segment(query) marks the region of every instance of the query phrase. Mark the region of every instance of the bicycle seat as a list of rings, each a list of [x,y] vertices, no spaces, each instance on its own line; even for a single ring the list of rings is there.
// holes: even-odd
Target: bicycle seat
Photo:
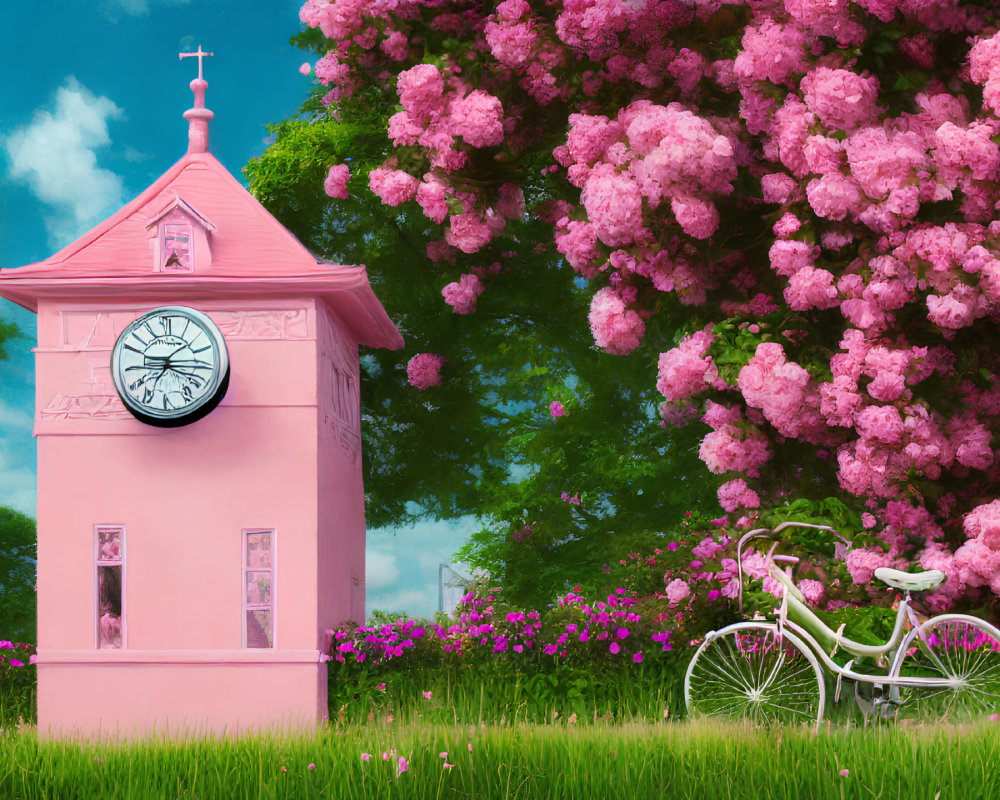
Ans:
[[[945,581],[947,577],[941,570],[932,570],[915,573],[910,573],[886,567],[881,567],[874,570],[874,576],[890,587],[906,591],[920,591],[935,588]]]

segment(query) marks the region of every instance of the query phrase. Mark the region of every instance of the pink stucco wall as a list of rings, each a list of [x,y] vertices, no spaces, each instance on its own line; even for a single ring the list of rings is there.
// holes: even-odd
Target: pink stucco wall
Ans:
[[[239,729],[259,717],[275,724],[321,719],[326,709],[325,667],[318,658],[327,626],[364,615],[364,524],[360,445],[357,346],[321,300],[176,301],[205,311],[226,334],[232,370],[228,394],[216,410],[191,426],[156,430],[133,419],[120,405],[104,372],[117,331],[150,306],[122,301],[100,304],[47,302],[40,304],[37,370],[39,509],[39,727],[50,734],[100,730],[143,733],[184,724],[203,730]],[[275,650],[242,650],[242,531],[250,527],[275,529]],[[121,524],[125,530],[125,647],[122,651],[95,650],[94,526],[98,524]],[[244,708],[256,693],[260,712]],[[227,661],[234,664],[231,679],[222,678]]]

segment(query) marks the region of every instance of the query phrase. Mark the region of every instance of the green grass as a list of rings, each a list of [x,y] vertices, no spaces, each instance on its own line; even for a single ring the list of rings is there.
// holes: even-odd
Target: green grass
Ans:
[[[964,726],[825,726],[818,735],[800,727],[766,730],[690,722],[573,725],[560,718],[550,724],[454,725],[422,722],[330,725],[314,736],[105,745],[38,742],[32,727],[0,734],[0,796],[20,798],[265,798],[531,798],[723,798],[963,798],[1000,796],[1000,771],[992,768],[1000,756],[1000,736],[996,723],[983,722]],[[398,756],[408,759],[408,771],[396,777]],[[445,770],[439,753],[446,751],[454,769]],[[389,761],[382,761],[382,752],[397,751]],[[361,760],[363,751],[373,755],[368,763]]]

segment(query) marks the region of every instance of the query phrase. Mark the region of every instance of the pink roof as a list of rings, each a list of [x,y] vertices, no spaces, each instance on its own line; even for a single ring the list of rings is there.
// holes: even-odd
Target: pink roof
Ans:
[[[36,313],[39,297],[70,299],[92,297],[126,296],[158,302],[180,297],[189,298],[256,296],[322,296],[340,315],[362,345],[399,349],[404,341],[372,291],[364,267],[321,263],[283,226],[208,152],[188,153],[139,196],[82,237],[45,260],[15,269],[0,270],[0,295]],[[151,233],[146,229],[174,207],[196,217],[195,222],[211,232],[211,264],[191,273],[154,272]]]

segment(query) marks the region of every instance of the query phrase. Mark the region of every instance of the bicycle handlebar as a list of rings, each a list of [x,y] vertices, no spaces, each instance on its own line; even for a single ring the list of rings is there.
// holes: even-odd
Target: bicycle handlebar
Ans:
[[[755,538],[772,538],[787,528],[796,527],[826,531],[832,534],[845,544],[850,546],[850,542],[838,533],[831,526],[795,521],[788,521],[778,524],[774,529],[760,528],[749,531],[741,537],[737,545],[738,589],[738,605],[742,613],[742,592],[743,584],[742,561],[742,554],[746,543]],[[774,554],[774,550],[778,543],[777,540],[768,555],[773,561],[794,564],[801,560],[797,557],[778,554]]]

